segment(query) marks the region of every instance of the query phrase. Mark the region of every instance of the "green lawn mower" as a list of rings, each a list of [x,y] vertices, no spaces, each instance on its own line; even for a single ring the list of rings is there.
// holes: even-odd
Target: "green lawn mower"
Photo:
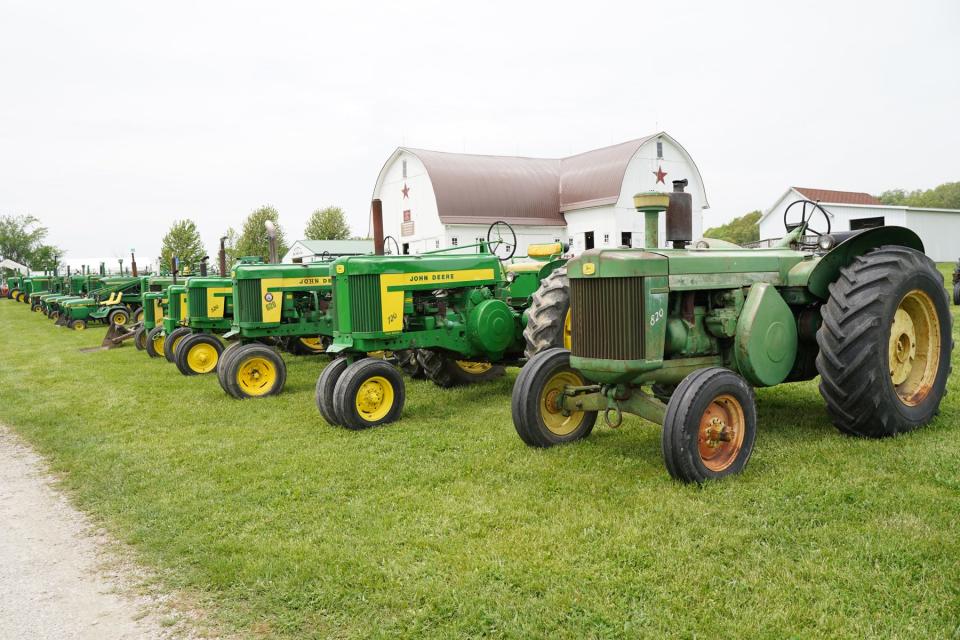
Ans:
[[[55,323],[76,330],[85,330],[91,322],[109,323],[124,325],[137,313],[125,302],[130,299],[141,301],[147,278],[119,276],[102,277],[100,288],[90,291],[88,296],[65,300],[60,303],[61,312]]]
[[[501,374],[504,365],[523,363],[529,352],[547,346],[563,346],[566,309],[563,247],[559,244],[532,247],[528,252],[538,259],[509,263],[516,248],[515,235],[507,223],[497,222],[489,227],[486,242],[416,255],[342,257],[334,262],[334,340],[328,352],[342,355],[323,370],[317,382],[315,400],[321,414],[328,423],[358,430],[398,420],[405,401],[405,385],[399,370],[386,360],[365,357],[370,352],[414,353],[426,376],[442,387],[482,380]],[[535,315],[526,313],[542,284],[551,283],[551,293],[540,297],[551,302],[551,309]],[[476,253],[461,253],[472,248]]]
[[[670,476],[686,482],[703,482],[743,471],[754,448],[757,416],[754,388],[821,377],[819,388],[833,424],[845,434],[874,438],[892,436],[924,425],[935,416],[945,392],[952,349],[951,318],[942,276],[914,232],[901,227],[880,227],[859,232],[830,234],[830,218],[818,203],[797,200],[785,210],[786,236],[770,249],[748,249],[710,238],[691,244],[691,200],[677,180],[674,193],[646,193],[635,196],[635,208],[646,216],[646,249],[590,249],[568,263],[572,347],[548,349],[530,358],[514,385],[511,415],[520,438],[530,446],[547,447],[588,437],[600,413],[610,427],[619,427],[626,412],[662,425],[661,451]],[[657,221],[665,210],[669,249],[658,248]]]

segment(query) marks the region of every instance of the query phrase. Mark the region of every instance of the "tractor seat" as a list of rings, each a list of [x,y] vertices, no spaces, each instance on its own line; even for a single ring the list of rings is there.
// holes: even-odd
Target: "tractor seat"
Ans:
[[[562,243],[556,242],[557,243],[539,244],[533,244],[528,246],[527,253],[528,257],[547,257],[563,253],[564,249]]]
[[[520,262],[516,263],[512,263],[505,266],[505,270],[509,273],[516,273],[535,272],[544,267],[544,263],[538,262]]]

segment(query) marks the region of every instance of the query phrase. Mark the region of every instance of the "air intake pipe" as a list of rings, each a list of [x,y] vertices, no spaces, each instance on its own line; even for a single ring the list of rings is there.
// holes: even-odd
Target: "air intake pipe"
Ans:
[[[382,201],[379,199],[373,199],[371,205],[371,210],[374,245],[374,251],[375,255],[384,255],[384,250],[383,216],[382,209]]]
[[[666,240],[672,243],[674,249],[684,249],[693,239],[692,195],[683,191],[688,183],[687,179],[673,180],[673,192],[669,194],[669,203],[666,213]]]
[[[277,229],[275,224],[270,220],[266,220],[264,224],[268,238],[269,252],[269,261],[271,264],[275,264],[279,263],[279,260],[276,241],[277,239]]]

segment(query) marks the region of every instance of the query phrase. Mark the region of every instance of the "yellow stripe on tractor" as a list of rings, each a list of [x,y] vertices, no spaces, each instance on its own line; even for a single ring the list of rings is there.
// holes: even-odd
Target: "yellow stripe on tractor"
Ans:
[[[380,275],[381,301],[383,332],[401,331],[403,327],[403,315],[404,287],[428,285],[438,285],[442,287],[447,287],[451,284],[458,284],[464,286],[474,282],[484,283],[494,280],[494,269],[488,268],[456,271],[437,271]]]
[[[216,288],[211,288],[207,289],[207,318],[223,318],[226,304],[225,301],[225,296],[232,293],[232,287],[220,287]]]

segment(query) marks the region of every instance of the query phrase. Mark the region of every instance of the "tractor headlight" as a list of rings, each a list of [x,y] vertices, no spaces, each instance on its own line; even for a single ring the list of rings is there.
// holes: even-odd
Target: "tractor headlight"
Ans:
[[[824,234],[819,237],[818,242],[818,246],[821,250],[826,251],[830,250],[836,243],[835,239],[832,235]]]

